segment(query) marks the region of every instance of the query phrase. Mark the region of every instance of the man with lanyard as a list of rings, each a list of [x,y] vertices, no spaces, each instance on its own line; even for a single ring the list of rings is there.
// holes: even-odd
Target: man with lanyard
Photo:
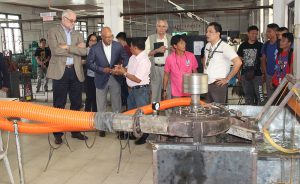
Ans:
[[[40,41],[40,46],[36,49],[35,53],[35,57],[37,61],[38,65],[37,74],[38,81],[37,82],[37,88],[36,92],[39,92],[40,90],[42,78],[44,78],[45,77],[51,56],[51,52],[49,48],[50,47],[46,47],[46,40],[45,38],[41,38]],[[44,88],[47,93],[48,90],[48,78],[46,78],[45,81]]]
[[[216,22],[212,22],[208,25],[206,35],[208,43],[206,44],[205,51],[204,69],[204,73],[208,74],[208,92],[206,96],[206,102],[209,103],[213,102],[225,104],[227,99],[228,83],[231,78],[234,77],[239,70],[242,64],[241,60],[233,49],[226,43],[221,40],[221,36],[222,28],[220,24]],[[232,69],[230,72],[231,64],[234,64]]]
[[[146,52],[150,58],[151,64],[151,72],[150,76],[151,86],[151,100],[152,102],[156,102],[160,101],[162,96],[161,96],[163,84],[164,70],[165,60],[166,58],[169,54],[171,35],[167,34],[168,24],[166,20],[157,20],[156,27],[156,29],[157,33],[149,36],[148,37],[145,44],[146,46]],[[169,92],[166,94],[170,94],[170,85],[165,89]],[[170,98],[170,96],[167,97]]]
[[[167,91],[165,90],[167,87],[168,82],[169,84],[169,77],[171,81],[171,88],[172,98],[176,98],[186,96],[188,96],[188,94],[184,94],[183,91],[183,75],[189,73],[195,73],[197,72],[198,64],[196,59],[193,53],[186,51],[186,45],[185,36],[183,35],[174,35],[171,40],[171,44],[175,51],[167,57],[165,66],[164,71],[165,69],[163,84],[164,84],[163,97],[165,99],[167,95]]]
[[[133,55],[130,57],[129,62],[126,69],[121,65],[115,67],[114,72],[121,74],[126,78],[126,81],[129,88],[129,94],[127,100],[128,110],[144,106],[150,103],[150,91],[149,86],[150,80],[149,75],[150,73],[151,63],[145,51],[145,41],[141,38],[134,38],[132,40],[130,49]],[[148,135],[144,133],[142,137],[138,140],[134,142],[138,145],[144,144]]]

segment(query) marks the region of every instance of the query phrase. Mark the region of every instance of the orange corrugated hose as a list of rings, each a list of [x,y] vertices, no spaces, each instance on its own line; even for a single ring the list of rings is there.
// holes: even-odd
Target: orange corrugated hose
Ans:
[[[0,116],[3,117],[22,117],[22,118],[39,122],[41,122],[36,124],[24,123],[21,124],[26,131],[23,133],[40,133],[38,128],[31,128],[35,126],[40,127],[42,132],[47,133],[47,128],[49,128],[48,132],[69,131],[78,131],[89,130],[93,129],[94,113],[92,112],[85,112],[62,109],[46,106],[24,102],[6,101],[0,101]],[[13,130],[13,127],[6,122],[1,121],[0,128],[11,131]]]
[[[20,133],[40,134],[44,133],[66,131],[85,131],[94,129],[94,117],[95,113],[91,112],[74,111],[70,110],[54,108],[52,107],[29,103],[28,102],[0,101],[0,129],[9,131],[13,131],[12,123],[5,119],[4,117],[19,117],[38,122],[36,123],[26,123],[22,122],[18,123]],[[190,105],[191,99],[189,98],[177,98],[163,101],[162,100],[160,109],[162,110],[178,106],[185,106]],[[152,113],[151,105],[148,105],[141,108],[144,112],[146,114]],[[124,112],[124,114],[134,114],[136,109]],[[201,105],[205,103],[201,101]]]
[[[68,131],[86,131],[94,129],[94,117],[95,113],[91,112],[74,111],[70,110],[54,108],[52,107],[34,104],[26,102],[20,102],[0,101],[0,129],[9,131],[13,131],[13,127],[12,122],[8,121],[5,117],[21,117],[29,120],[36,121],[36,123],[29,123],[19,122],[19,133],[40,134],[53,132]],[[177,98],[159,102],[161,105],[160,109],[162,110],[174,107],[181,106],[188,106],[191,102],[191,98]],[[295,99],[291,99],[288,104],[300,117],[300,106]],[[141,108],[145,114],[149,114],[153,112],[151,105],[146,105]],[[135,113],[136,109],[132,110],[122,113],[127,115]],[[204,102],[199,101],[203,106]]]
[[[191,104],[191,98],[187,98],[188,97],[184,98],[178,98],[166,100],[160,102],[160,110],[164,110],[169,108],[181,106],[187,106]],[[149,114],[153,112],[151,103],[150,105],[143,106],[141,109],[143,110],[144,114]],[[130,110],[123,113],[128,115],[133,114],[135,113],[136,109],[132,109],[134,110]],[[202,105],[206,103],[205,102],[200,100],[200,104]]]

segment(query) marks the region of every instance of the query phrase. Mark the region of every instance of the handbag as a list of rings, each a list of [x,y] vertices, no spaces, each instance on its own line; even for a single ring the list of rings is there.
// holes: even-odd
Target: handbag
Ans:
[[[254,66],[248,66],[250,67],[246,67],[244,70],[244,72],[245,80],[249,81],[254,79],[255,77],[255,70]]]

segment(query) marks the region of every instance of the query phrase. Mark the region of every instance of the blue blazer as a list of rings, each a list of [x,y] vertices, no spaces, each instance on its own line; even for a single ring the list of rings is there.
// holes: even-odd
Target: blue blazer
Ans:
[[[118,42],[114,41],[112,41],[111,56],[111,62],[109,63],[104,52],[102,41],[100,41],[90,49],[89,52],[87,59],[87,67],[95,72],[95,84],[96,88],[100,89],[104,89],[109,79],[110,76],[114,77],[117,81],[121,83],[122,79],[123,76],[120,76],[108,74],[103,72],[104,68],[108,67],[113,68],[114,68],[114,66],[123,62],[123,66],[127,66],[129,58],[129,57],[126,52],[122,45]]]

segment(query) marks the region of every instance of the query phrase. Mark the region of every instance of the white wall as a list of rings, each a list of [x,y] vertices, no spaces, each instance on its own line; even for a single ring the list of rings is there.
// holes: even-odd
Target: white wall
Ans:
[[[32,23],[26,22],[22,23],[24,49],[28,49],[29,45],[33,41],[39,41],[39,39],[43,37],[47,39],[47,33],[48,29],[56,25],[60,24],[60,21],[43,22],[41,16],[40,18],[40,13],[43,12],[48,12],[49,10],[37,8],[34,8],[22,6],[11,5],[3,3],[0,3],[0,13],[5,13],[16,14],[21,15],[21,19],[24,20],[35,19],[39,19],[42,21],[36,22],[30,22]],[[83,21],[87,21],[88,23],[88,34],[90,34],[94,32],[97,32],[97,24],[104,21],[98,18],[92,18],[90,19],[83,19]]]
[[[49,28],[59,23],[59,21],[47,22],[42,22],[42,18],[40,22],[23,23],[22,25],[23,31],[24,49],[27,49],[29,45],[32,41],[38,41],[42,37],[46,37],[47,31]],[[231,30],[239,30],[245,33],[249,25],[249,16],[241,14],[240,16],[236,15],[230,15],[218,17],[214,16],[202,17],[210,22],[215,21],[219,22],[222,26],[224,31]],[[175,31],[197,31],[201,35],[205,34],[206,24],[187,18],[180,20],[179,16],[173,15],[165,15],[166,19],[168,19],[170,32]],[[23,20],[34,19],[40,19],[39,13],[48,11],[50,10],[35,8],[21,6],[11,5],[0,3],[0,12],[5,13],[11,13],[20,14]],[[131,24],[131,31],[128,23],[124,23],[124,29],[130,37],[130,32],[132,32],[132,36],[137,37],[145,37],[148,35],[155,33],[155,22],[157,17],[161,17],[159,15],[149,16],[148,15],[147,20],[150,25],[146,26],[145,24]],[[83,19],[88,22],[88,34],[93,32],[97,32],[97,24],[104,21],[98,18],[91,19]],[[178,30],[178,25],[182,25],[180,24],[185,25],[182,30]],[[146,22],[146,18],[141,18],[139,22]]]
[[[247,15],[242,15],[238,16],[234,15],[226,15],[228,16],[208,17],[201,17],[210,22],[216,21],[222,25],[223,31],[232,31],[232,30],[236,31],[240,30],[242,32],[246,32],[249,25],[249,16]],[[199,35],[204,35],[206,30],[206,24],[189,18],[182,18],[181,20],[179,16],[173,16],[173,15],[168,18],[167,18],[169,26],[169,30],[168,31],[169,33],[179,31],[186,31],[188,32],[193,31],[193,32],[197,31]],[[154,34],[156,30],[155,27],[155,21],[156,17],[154,16],[149,16],[150,21],[149,22],[148,30],[146,32],[146,25],[142,24],[138,24],[132,23],[130,27],[129,23],[125,23],[124,30],[126,30],[129,36],[130,31],[134,33],[133,36],[144,37],[148,36],[146,35]],[[145,22],[144,18],[139,20],[139,22]]]

